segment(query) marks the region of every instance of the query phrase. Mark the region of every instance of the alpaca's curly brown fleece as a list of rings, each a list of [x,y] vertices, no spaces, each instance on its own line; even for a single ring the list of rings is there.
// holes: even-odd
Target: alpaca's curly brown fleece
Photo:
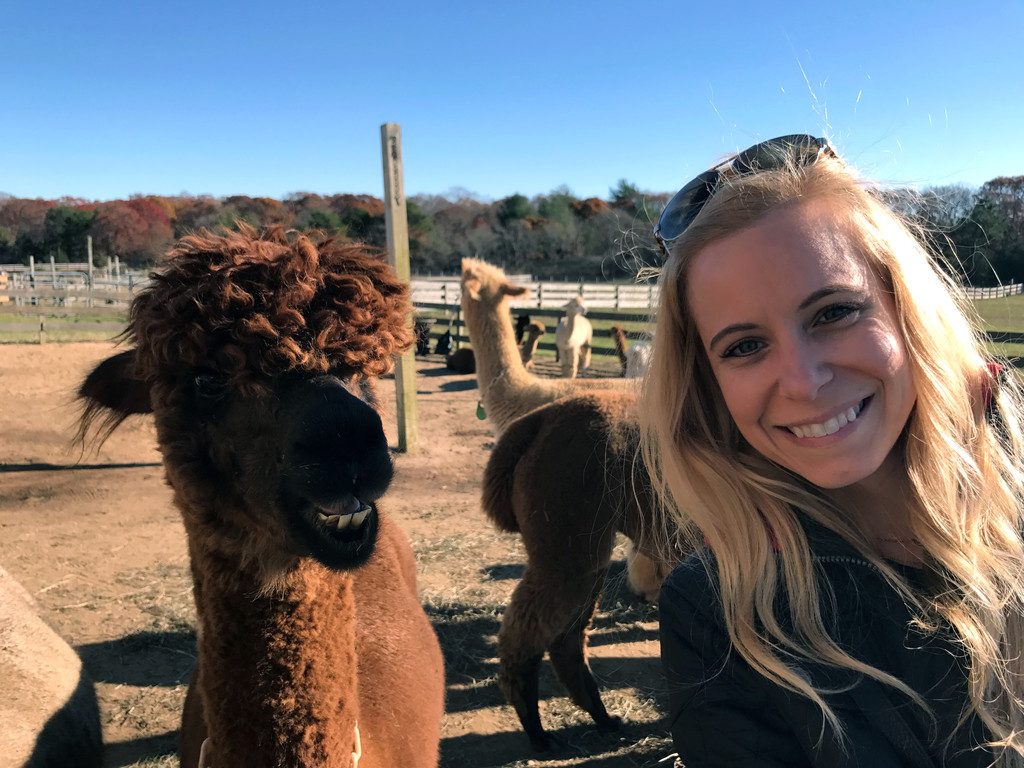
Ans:
[[[407,321],[411,308],[408,290],[395,276],[380,253],[363,245],[273,228],[260,233],[243,224],[238,231],[220,234],[203,231],[181,239],[132,304],[126,338],[135,345],[138,374],[144,379],[185,368],[210,367],[227,376],[234,385],[244,389],[259,385],[258,378],[295,370],[322,372],[341,361],[351,372],[370,377],[390,371],[393,356],[411,345],[413,336]]]

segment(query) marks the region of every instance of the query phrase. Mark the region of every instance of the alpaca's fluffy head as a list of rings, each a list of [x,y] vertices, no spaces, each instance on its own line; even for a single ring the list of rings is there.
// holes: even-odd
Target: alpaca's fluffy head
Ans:
[[[526,328],[526,334],[529,339],[534,340],[543,336],[546,332],[546,325],[538,321],[531,321]]]
[[[190,531],[222,557],[252,562],[267,580],[299,556],[311,555],[329,567],[348,568],[365,561],[373,551],[377,528],[375,501],[391,482],[392,465],[374,392],[373,378],[391,368],[393,355],[411,344],[408,291],[378,253],[356,245],[275,230],[259,235],[248,227],[218,236],[205,232],[182,239],[132,304],[127,338],[132,348],[101,363],[84,382],[79,393],[85,404],[81,434],[96,420],[111,430],[129,414],[153,411],[168,478]]]
[[[520,297],[529,292],[527,288],[510,282],[504,271],[497,267],[477,259],[463,258],[462,263],[461,285],[462,289],[462,305],[464,310],[470,309],[475,303],[483,303],[489,306],[493,306],[503,301],[508,297]]]
[[[576,315],[584,315],[587,311],[584,300],[581,296],[576,296],[569,300],[563,307],[566,311],[567,316]]]
[[[201,366],[215,369],[243,387],[289,371],[320,372],[341,368],[355,374],[375,376],[389,371],[394,354],[408,347],[413,337],[407,321],[410,306],[407,288],[396,277],[381,255],[362,246],[272,229],[261,236],[246,226],[241,231],[218,235],[204,232],[181,239],[150,283],[133,302],[127,338],[133,343],[139,376],[149,381],[176,377],[181,371]]]

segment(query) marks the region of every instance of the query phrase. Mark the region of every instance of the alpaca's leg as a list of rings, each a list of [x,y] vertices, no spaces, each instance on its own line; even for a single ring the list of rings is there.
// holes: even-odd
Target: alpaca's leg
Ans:
[[[573,378],[575,375],[575,368],[577,363],[575,350],[571,348],[561,349],[560,361],[561,377],[566,378]]]
[[[588,342],[581,347],[580,354],[580,366],[583,370],[589,368],[591,363],[592,345]]]
[[[579,359],[579,352],[578,348],[572,348],[567,350],[566,354],[566,358],[568,365],[568,370],[566,378],[577,378]]]
[[[627,574],[627,584],[631,592],[652,603],[657,602],[662,584],[666,575],[662,565],[636,549],[634,544],[631,540],[627,542],[626,552]]]
[[[539,668],[546,646],[561,629],[565,613],[559,614],[560,605],[549,605],[551,588],[545,589],[544,576],[528,566],[522,579],[514,591],[504,614],[498,636],[498,653],[500,664],[498,683],[507,700],[514,708],[534,750],[545,751],[556,745],[559,741],[544,731],[539,714]]]
[[[572,701],[589,713],[600,730],[612,730],[618,728],[622,718],[609,715],[603,704],[598,687],[594,679],[587,660],[586,644],[591,620],[606,578],[607,568],[602,568],[595,576],[588,598],[568,626],[549,646],[550,659],[558,677],[568,691]]]

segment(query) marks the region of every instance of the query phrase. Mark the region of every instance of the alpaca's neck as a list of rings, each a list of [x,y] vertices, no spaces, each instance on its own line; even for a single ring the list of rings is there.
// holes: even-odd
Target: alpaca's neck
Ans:
[[[507,301],[500,301],[494,308],[483,307],[480,301],[467,300],[462,307],[474,352],[481,397],[489,420],[497,433],[501,433],[512,421],[535,409],[562,397],[584,390],[611,389],[622,388],[621,380],[605,382],[598,380],[589,381],[540,379],[530,374],[525,368],[516,344]]]
[[[624,331],[620,328],[615,328],[613,334],[614,342],[617,354],[623,366],[627,365],[627,345]]]
[[[474,352],[481,398],[490,412],[493,403],[512,396],[524,386],[528,386],[534,379],[524,368],[511,321],[508,302],[503,299],[492,308],[483,306],[482,301],[469,301],[465,307],[465,318]]]
[[[192,546],[196,601],[200,624],[197,684],[202,695],[209,742],[207,747],[208,765],[268,768],[285,765],[350,768],[358,712],[354,631],[355,612],[351,577],[328,570],[306,558],[280,580],[273,596],[260,596],[256,577],[248,578],[222,557],[205,556]]]

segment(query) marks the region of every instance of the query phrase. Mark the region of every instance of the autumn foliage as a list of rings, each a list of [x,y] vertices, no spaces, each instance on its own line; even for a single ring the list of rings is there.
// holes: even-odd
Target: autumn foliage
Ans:
[[[576,198],[566,186],[532,198],[518,194],[488,202],[458,188],[443,196],[419,195],[409,199],[407,209],[413,271],[455,274],[462,257],[479,257],[517,272],[530,272],[543,278],[609,278],[633,276],[641,266],[661,263],[650,236],[653,223],[671,194],[646,192],[624,179],[610,189],[607,201],[597,197]],[[386,245],[384,201],[370,195],[297,192],[280,199],[237,195],[220,198],[209,196],[134,196],[128,199],[96,202],[70,198],[55,200],[23,199],[0,196],[0,262],[27,262],[30,255],[42,260],[75,261],[83,257],[85,235],[91,235],[98,264],[115,255],[130,266],[142,267],[157,263],[176,239],[199,230],[233,230],[243,224],[322,232],[341,241],[359,241],[378,248]],[[976,189],[960,186],[937,187],[923,191],[891,190],[891,204],[916,222],[952,272],[978,286],[1024,280],[1024,176],[998,177]]]

